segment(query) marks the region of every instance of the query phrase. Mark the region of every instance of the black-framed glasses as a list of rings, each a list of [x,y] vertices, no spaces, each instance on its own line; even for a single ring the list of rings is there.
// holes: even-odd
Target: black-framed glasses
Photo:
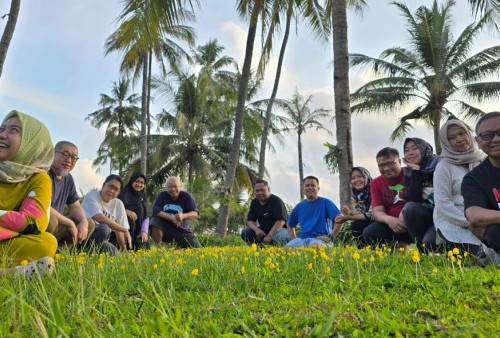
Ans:
[[[70,162],[76,163],[78,161],[79,157],[74,155],[72,155],[68,152],[66,151],[60,152],[62,151],[54,151],[57,153],[61,154],[62,158],[65,160],[69,159],[72,161]]]
[[[495,134],[500,137],[500,130],[496,130],[492,131],[489,131],[478,134],[478,137],[485,141],[489,141],[493,140]]]
[[[121,188],[114,185],[108,182],[109,183],[104,184],[112,191],[114,192],[118,192],[122,189]]]
[[[396,160],[391,161],[378,164],[378,167],[381,169],[385,167],[394,167],[396,165],[397,159],[394,159]]]

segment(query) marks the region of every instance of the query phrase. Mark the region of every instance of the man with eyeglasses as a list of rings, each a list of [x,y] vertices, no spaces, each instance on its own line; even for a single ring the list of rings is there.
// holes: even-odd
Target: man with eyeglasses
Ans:
[[[398,150],[389,147],[385,147],[376,154],[376,159],[381,175],[373,180],[370,185],[372,206],[375,220],[375,222],[367,226],[363,232],[363,239],[367,244],[374,245],[382,243],[391,244],[395,241],[406,243],[411,243],[411,238],[403,222],[399,216],[405,204],[404,174],[404,170],[401,166],[401,161]]]
[[[485,115],[478,120],[475,131],[477,135],[475,139],[480,149],[489,156],[486,159],[463,178],[461,190],[464,201],[465,216],[469,221],[471,231],[485,244],[480,250],[478,254],[478,264],[485,265],[491,263],[500,263],[500,223],[500,112],[492,112]]]
[[[48,174],[52,181],[52,195],[50,213],[50,219],[47,231],[54,235],[60,245],[64,243],[73,245],[77,244],[81,244],[94,229],[94,223],[91,219],[87,219],[83,209],[80,204],[74,180],[70,172],[73,170],[78,159],[78,148],[73,143],[66,141],[61,141],[56,144],[54,159]],[[67,204],[69,216],[65,216],[63,210]]]

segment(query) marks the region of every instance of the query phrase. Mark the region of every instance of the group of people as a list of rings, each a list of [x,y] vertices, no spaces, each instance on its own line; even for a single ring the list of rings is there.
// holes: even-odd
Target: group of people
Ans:
[[[420,138],[407,138],[404,143],[404,157],[395,149],[387,147],[377,152],[376,159],[381,175],[373,180],[365,167],[353,167],[351,173],[352,195],[351,206],[342,205],[340,211],[331,200],[319,196],[319,179],[308,175],[301,184],[306,198],[295,206],[289,216],[282,200],[271,193],[266,180],[257,180],[254,187],[255,197],[250,206],[247,225],[240,234],[247,243],[279,244],[289,248],[304,246],[329,245],[340,232],[345,222],[349,220],[352,236],[358,240],[360,246],[384,243],[406,245],[415,242],[421,251],[435,250],[439,247],[457,248],[475,255],[481,264],[500,263],[500,112],[491,112],[480,118],[475,128],[477,148],[467,126],[459,120],[450,120],[442,126],[439,134],[442,152],[436,156],[431,145]],[[0,276],[19,275],[31,278],[36,274],[50,273],[54,267],[53,257],[59,245],[75,246],[83,250],[102,250],[112,253],[150,247],[149,236],[159,247],[165,242],[174,242],[181,248],[201,246],[189,223],[199,215],[196,203],[190,192],[182,190],[179,177],[169,177],[166,182],[166,189],[158,194],[149,213],[145,194],[146,176],[141,173],[132,174],[126,186],[118,175],[108,175],[100,190],[87,192],[81,205],[71,173],[78,159],[78,147],[71,142],[62,141],[53,146],[48,130],[39,120],[18,111],[11,111],[0,125],[0,189],[3,193],[0,202],[0,251],[4,268],[0,269]],[[300,223],[300,234],[296,236],[295,229]]]
[[[386,147],[377,152],[376,160],[381,175],[373,180],[368,170],[362,167],[353,167],[351,172],[352,197],[350,206],[341,205],[340,211],[331,200],[318,196],[319,180],[313,176],[304,178],[302,188],[306,199],[296,205],[288,216],[281,198],[271,194],[267,181],[259,180],[255,185],[255,199],[251,202],[247,226],[240,235],[248,243],[260,242],[267,244],[272,242],[290,247],[318,245],[328,245],[341,230],[344,222],[350,221],[351,234],[358,242],[360,246],[385,244],[406,246],[415,242],[419,250],[426,252],[444,248],[448,250],[457,248],[475,255],[479,264],[500,263],[500,112],[491,112],[478,119],[475,130],[475,139],[481,151],[476,146],[468,127],[460,120],[449,120],[440,129],[439,137],[442,150],[439,156],[433,154],[433,148],[428,142],[416,137],[406,139],[404,143],[404,155],[401,159],[397,149]],[[296,238],[294,228],[300,223],[300,236]]]

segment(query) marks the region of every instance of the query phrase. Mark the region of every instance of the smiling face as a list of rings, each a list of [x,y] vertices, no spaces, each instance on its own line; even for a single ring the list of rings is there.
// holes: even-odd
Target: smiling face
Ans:
[[[117,197],[121,189],[121,184],[118,180],[112,179],[106,183],[104,183],[100,193],[102,199],[105,203],[109,203],[109,202]]]
[[[500,164],[500,138],[497,134],[493,134],[493,138],[490,140],[486,140],[480,136],[485,134],[483,133],[498,131],[500,130],[500,116],[494,116],[496,117],[489,118],[482,121],[477,131],[476,141],[477,141],[479,147],[495,162]]]
[[[401,160],[396,156],[381,156],[376,159],[381,175],[388,179],[394,179],[398,177],[400,175],[401,171]]]
[[[422,159],[422,156],[420,150],[416,144],[412,141],[408,141],[405,145],[404,150],[404,154],[405,160],[409,163],[418,165]]]
[[[366,181],[365,183],[365,179],[361,172],[358,170],[353,170],[352,174],[351,175],[351,181],[352,187],[356,189],[357,190],[361,190],[365,187]]]
[[[167,180],[166,185],[166,190],[168,194],[172,200],[176,200],[179,196],[181,189],[180,180],[174,177],[172,177]]]
[[[58,176],[62,177],[68,175],[74,168],[76,164],[76,161],[78,157],[78,150],[76,147],[69,145],[64,145],[59,149],[55,149],[54,159],[51,168],[56,174]]]
[[[450,125],[447,130],[447,137],[450,144],[453,150],[457,152],[465,152],[470,149],[472,143],[472,139],[468,131],[461,127],[456,125]]]
[[[319,191],[319,187],[318,183],[315,179],[309,178],[311,179],[306,179],[303,183],[303,192],[306,197],[308,201],[314,201],[317,199]]]
[[[143,190],[144,190],[145,186],[145,181],[143,177],[139,176],[132,184],[132,188],[136,191],[139,192]]]
[[[0,161],[8,161],[12,160],[17,153],[20,147],[21,143],[22,133],[22,129],[21,124],[18,117],[12,117],[5,121],[0,127]]]

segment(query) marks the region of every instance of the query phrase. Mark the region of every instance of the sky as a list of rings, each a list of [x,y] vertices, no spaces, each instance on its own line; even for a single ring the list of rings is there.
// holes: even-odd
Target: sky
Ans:
[[[22,1],[17,24],[0,79],[0,119],[13,109],[27,113],[41,120],[49,129],[54,144],[64,139],[78,145],[80,159],[72,173],[81,194],[100,186],[110,170],[105,166],[98,168],[91,167],[99,145],[104,140],[104,130],[97,130],[84,120],[87,115],[99,109],[98,103],[100,93],[110,93],[112,82],[119,80],[120,54],[104,54],[104,41],[117,27],[116,19],[122,8],[122,2],[115,0],[54,0],[50,1]],[[306,26],[301,26],[291,34],[285,56],[280,85],[277,98],[291,98],[295,89],[305,96],[312,95],[312,107],[333,109],[333,55],[331,42],[320,43]],[[349,52],[376,56],[389,47],[408,46],[404,20],[389,1],[371,0],[362,15],[348,12]],[[197,21],[190,24],[197,33],[196,45],[201,45],[216,37],[225,48],[224,54],[233,57],[242,67],[248,24],[238,18],[233,1],[226,0],[207,0],[201,10],[196,13]],[[376,152],[386,146],[391,146],[403,152],[401,141],[391,143],[389,136],[397,124],[397,117],[405,112],[387,113],[388,114],[353,115],[352,128],[354,164],[368,168],[373,178],[379,175],[375,159]],[[296,135],[288,135],[282,145],[272,137],[276,152],[267,154],[266,164],[271,191],[292,205],[299,201],[299,185]],[[322,145],[326,142],[335,144],[335,122],[328,118],[323,124],[333,134],[309,129],[303,137],[304,174],[317,176],[320,180],[320,195],[331,199],[338,204],[338,176],[330,174],[322,159],[327,149]],[[453,11],[457,31],[462,30],[474,20],[465,1],[458,1]],[[277,47],[269,62],[259,98],[268,98],[271,93],[279,49]],[[491,30],[484,30],[471,53],[493,46],[498,43],[498,36]],[[372,78],[370,74],[356,69],[350,69],[350,87],[352,92]],[[433,144],[432,131],[418,124],[409,135],[423,138]],[[412,12],[420,5],[430,6],[432,1],[406,1]],[[159,113],[167,103],[156,99],[151,112],[154,116]],[[499,110],[491,101],[479,105],[484,111]],[[10,1],[1,1],[0,16],[9,12]],[[255,45],[253,61],[258,60],[260,40]],[[133,90],[140,94],[141,86],[139,81]],[[4,29],[6,20],[0,20],[0,32]],[[280,36],[275,42],[278,47],[282,41]]]

